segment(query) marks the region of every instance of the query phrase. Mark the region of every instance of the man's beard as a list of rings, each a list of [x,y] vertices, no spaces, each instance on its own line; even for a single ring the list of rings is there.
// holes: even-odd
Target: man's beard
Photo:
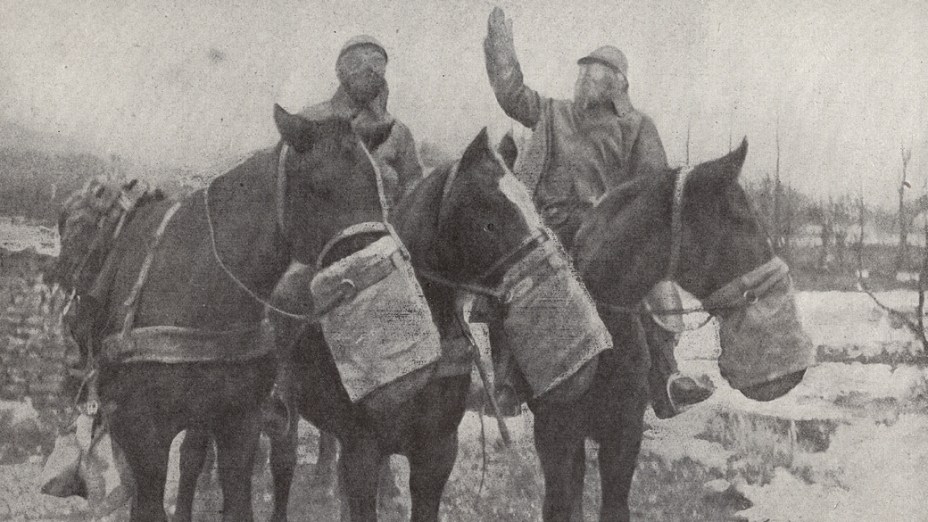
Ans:
[[[612,101],[610,89],[606,86],[600,83],[586,80],[578,82],[575,87],[574,98],[575,105],[582,110],[586,110],[600,106],[606,105]]]
[[[368,103],[377,97],[382,91],[385,85],[385,77],[375,74],[361,73],[359,74],[347,75],[343,82],[345,89],[350,97],[356,102],[364,104]]]

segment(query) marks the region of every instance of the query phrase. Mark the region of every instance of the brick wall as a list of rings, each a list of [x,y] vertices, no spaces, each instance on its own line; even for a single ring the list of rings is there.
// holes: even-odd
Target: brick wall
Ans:
[[[65,380],[68,357],[76,357],[76,348],[63,334],[60,322],[60,313],[64,305],[65,297],[61,291],[54,291],[43,283],[43,269],[54,259],[29,250],[18,252],[11,252],[0,249],[0,399],[19,400],[29,397],[37,405],[57,405],[69,399],[62,395],[62,385]]]

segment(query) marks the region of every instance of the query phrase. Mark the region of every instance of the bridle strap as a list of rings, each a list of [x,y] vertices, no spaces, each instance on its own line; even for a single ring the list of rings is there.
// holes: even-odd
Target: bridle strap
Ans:
[[[286,200],[287,190],[286,161],[290,146],[285,141],[282,145],[278,161],[276,191],[276,202],[277,224],[281,234],[289,241],[287,234],[286,217]]]
[[[494,275],[502,270],[507,270],[531,251],[547,242],[550,238],[544,229],[538,229],[530,236],[526,238],[510,251],[496,261],[485,271],[476,278],[479,283],[466,283],[457,281],[445,275],[433,270],[421,268],[416,270],[419,275],[431,281],[441,285],[500,300],[504,300],[508,290],[483,284]],[[440,230],[447,218],[447,205],[445,205],[459,172],[460,161],[456,161],[452,166],[442,188],[442,194],[439,203],[437,226]]]
[[[458,175],[460,165],[460,161],[455,161],[452,166],[443,186],[441,198],[439,202],[439,209],[437,227],[441,229],[446,220],[449,210],[445,204],[450,194],[454,182]]]
[[[665,279],[672,282],[676,277],[679,265],[682,245],[683,225],[682,213],[683,207],[683,200],[686,184],[689,176],[694,168],[688,165],[680,168],[675,183],[672,204],[671,231],[671,244],[670,257],[666,274]]]
[[[739,306],[753,304],[778,284],[789,277],[789,267],[781,258],[775,256],[764,264],[728,283],[702,301],[703,307],[709,310],[722,310],[734,308]]]

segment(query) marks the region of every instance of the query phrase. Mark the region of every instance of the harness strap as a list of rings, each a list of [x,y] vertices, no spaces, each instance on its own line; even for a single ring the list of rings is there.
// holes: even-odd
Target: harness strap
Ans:
[[[349,226],[338,233],[326,243],[317,258],[316,266],[318,270],[323,267],[321,265],[329,251],[342,241],[352,236],[371,233],[390,233],[388,225],[383,222],[365,222]],[[397,241],[398,246],[403,244]]]
[[[471,293],[488,297],[501,301],[504,300],[507,292],[503,290],[493,289],[480,285],[455,281],[437,272],[422,268],[419,268],[415,270],[418,275],[428,280],[446,287],[456,289],[463,290]]]
[[[141,291],[145,284],[158,246],[159,245],[168,224],[175,213],[181,206],[181,202],[176,202],[168,209],[155,233],[141,268],[137,279],[123,305],[125,309],[125,316],[122,330],[120,336],[125,337],[131,331],[139,303],[139,299]]]
[[[286,160],[290,147],[288,143],[284,142],[282,146],[278,161],[276,201],[277,205],[277,223],[280,231],[286,238],[286,208],[285,201],[287,189],[286,164]]]

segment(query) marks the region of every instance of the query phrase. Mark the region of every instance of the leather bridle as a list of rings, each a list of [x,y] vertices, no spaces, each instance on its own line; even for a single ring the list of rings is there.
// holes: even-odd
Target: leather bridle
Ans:
[[[767,244],[771,258],[759,266],[727,283],[703,300],[701,305],[696,307],[656,310],[646,309],[641,305],[630,307],[598,302],[599,306],[615,311],[645,315],[680,315],[696,313],[707,313],[711,315],[699,327],[707,323],[714,315],[726,311],[753,305],[781,280],[788,277],[788,267],[782,259],[776,256],[768,235]],[[683,203],[685,188],[693,167],[686,166],[681,168],[677,175],[674,188],[672,204],[670,257],[667,271],[663,280],[675,282],[680,262],[683,238]]]
[[[417,268],[416,272],[424,278],[444,286],[492,298],[499,301],[506,301],[509,289],[505,284],[491,285],[491,281],[505,273],[534,250],[541,247],[550,239],[547,232],[542,228],[535,230],[518,244],[502,256],[475,278],[475,282],[462,282],[440,272],[425,268]],[[460,163],[456,162],[452,167],[444,184],[441,198],[439,202],[438,224],[440,230],[443,224],[447,222],[449,209],[446,203],[458,174]]]

